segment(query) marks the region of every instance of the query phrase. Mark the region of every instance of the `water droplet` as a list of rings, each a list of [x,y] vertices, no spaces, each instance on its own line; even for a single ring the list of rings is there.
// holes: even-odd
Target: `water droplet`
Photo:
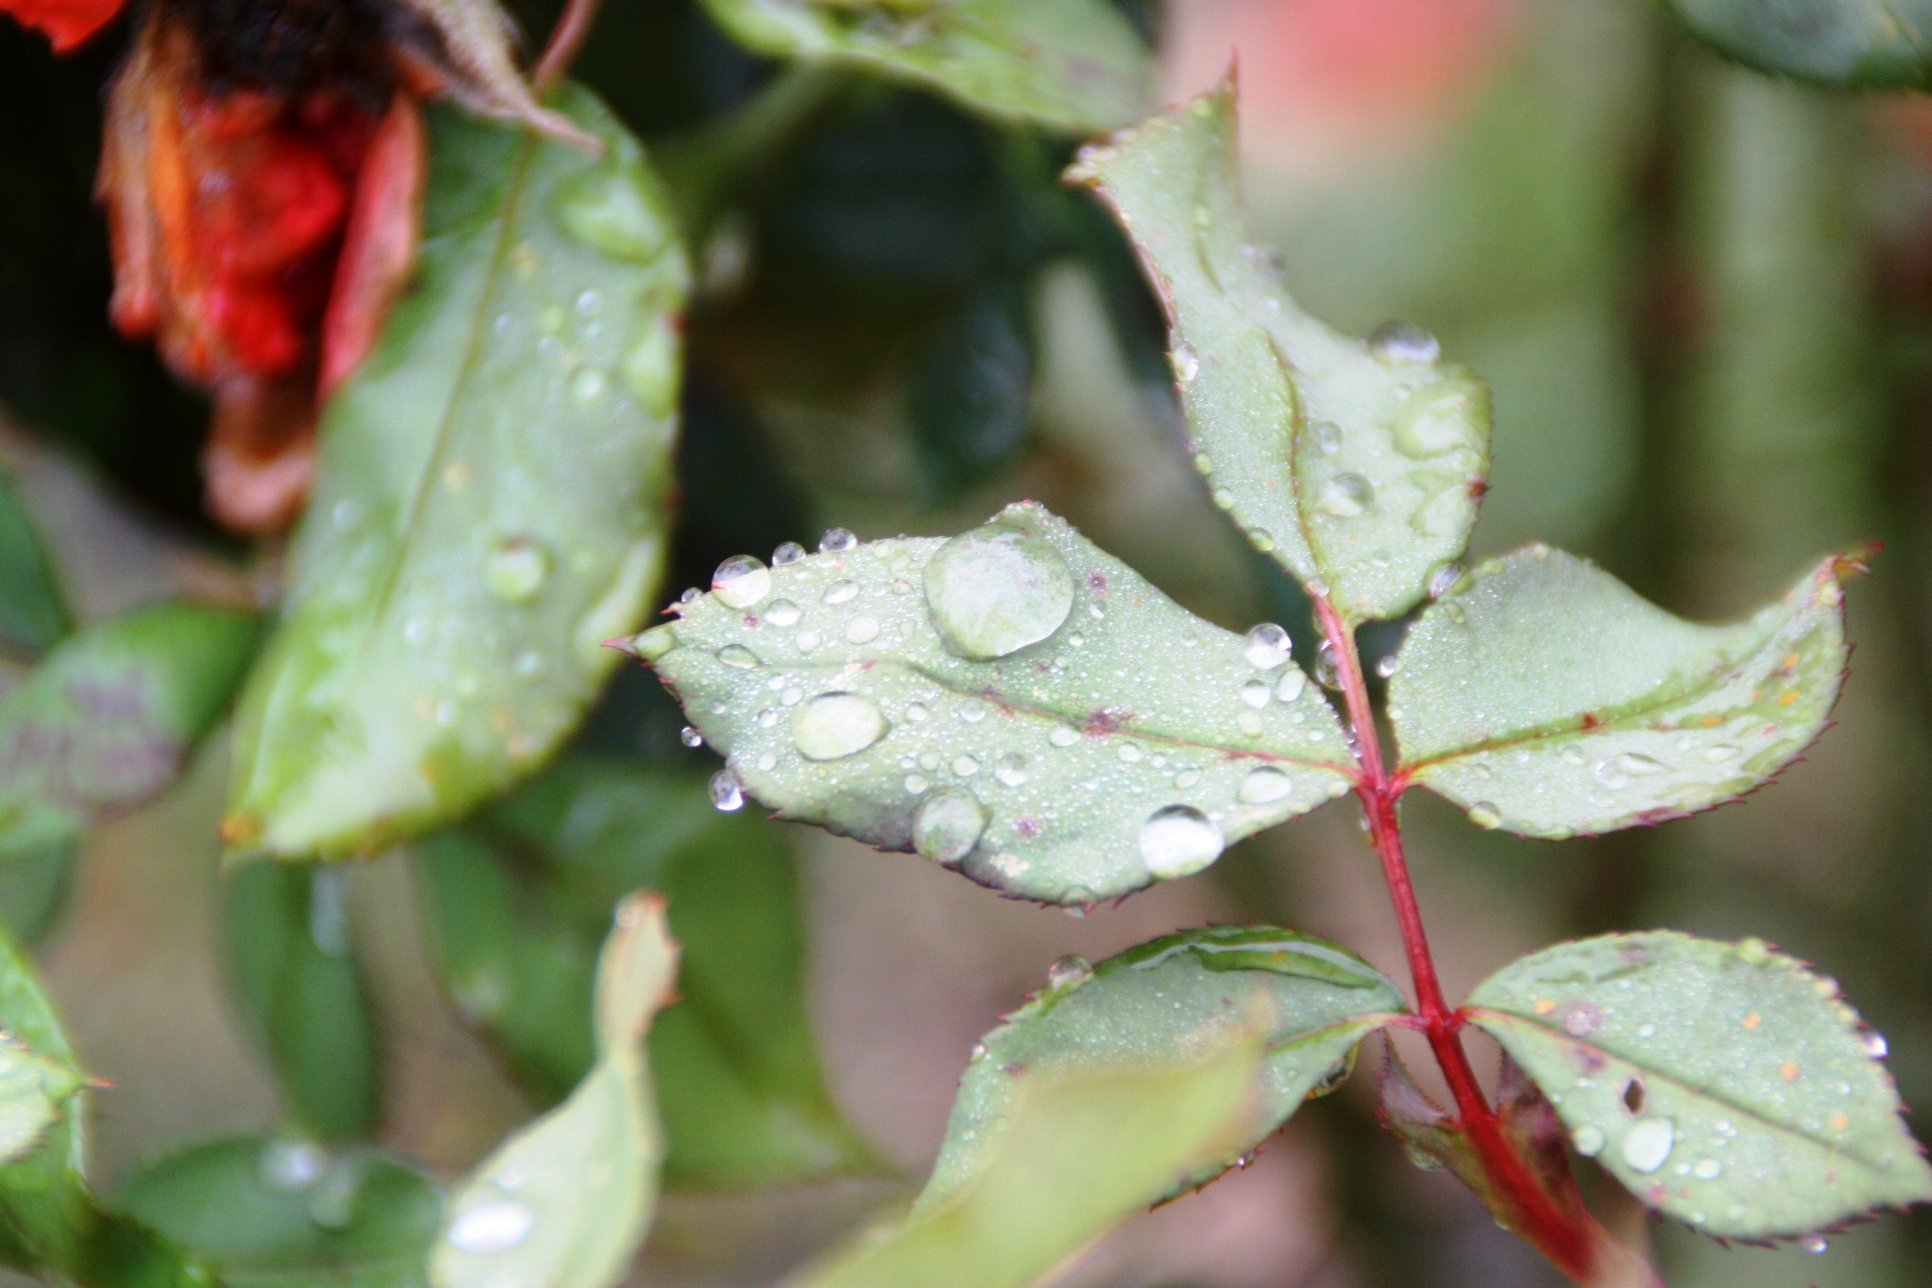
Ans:
[[[696,749],[704,746],[704,737],[695,727],[687,725],[680,730],[680,742],[688,748]]]
[[[1575,1129],[1571,1136],[1571,1143],[1576,1152],[1585,1157],[1596,1157],[1601,1151],[1607,1142],[1605,1134],[1600,1128],[1586,1124]]]
[[[259,1173],[263,1184],[270,1189],[284,1192],[304,1189],[316,1183],[328,1169],[329,1157],[325,1150],[312,1142],[277,1138],[264,1146],[259,1161]]]
[[[1387,654],[1377,662],[1375,670],[1377,675],[1384,680],[1389,679],[1396,675],[1400,668],[1400,659],[1395,653]]]
[[[859,594],[859,586],[851,580],[840,580],[829,586],[822,596],[823,602],[829,605],[837,605],[849,602]]]
[[[818,547],[822,553],[846,553],[856,548],[860,543],[854,533],[842,527],[828,528],[822,535]]]
[[[1716,744],[1704,749],[1703,756],[1706,761],[1713,764],[1722,763],[1735,759],[1741,754],[1740,749],[1728,744]]]
[[[1723,1168],[1722,1163],[1713,1158],[1706,1158],[1698,1161],[1691,1169],[1691,1175],[1700,1180],[1714,1180],[1722,1174]]]
[[[1450,592],[1466,573],[1463,566],[1455,561],[1439,566],[1431,576],[1427,586],[1428,597],[1432,600],[1439,599]]]
[[[560,185],[550,213],[565,232],[608,256],[645,264],[660,252],[666,235],[664,222],[655,214],[651,199],[628,173],[606,164],[583,172]]]
[[[908,793],[915,795],[923,794],[929,787],[929,781],[923,776],[915,773],[906,775],[903,781],[903,785]]]
[[[1867,1032],[1861,1039],[1862,1049],[1867,1057],[1874,1060],[1884,1059],[1889,1054],[1889,1046],[1887,1040],[1882,1034],[1875,1032]]]
[[[1077,987],[1093,978],[1094,969],[1086,959],[1076,954],[1069,954],[1052,961],[1047,970],[1048,988],[1058,991]]]
[[[1140,762],[1144,755],[1143,749],[1137,743],[1130,741],[1123,741],[1117,748],[1117,756],[1123,763],[1132,764]]]
[[[1275,696],[1277,700],[1286,703],[1292,703],[1298,700],[1306,689],[1307,680],[1305,674],[1297,667],[1290,667],[1281,677],[1275,688]]]
[[[1473,824],[1484,829],[1494,829],[1501,826],[1502,817],[1496,806],[1486,801],[1475,801],[1468,806],[1467,815]]]
[[[1270,670],[1289,661],[1292,655],[1292,641],[1284,628],[1274,623],[1260,623],[1250,628],[1246,635],[1244,656],[1249,665],[1260,670]]]
[[[1180,383],[1184,386],[1191,384],[1198,376],[1200,368],[1200,361],[1197,353],[1191,345],[1184,341],[1176,344],[1172,350],[1171,357],[1175,373]]]
[[[1817,1255],[1825,1253],[1830,1245],[1825,1237],[1816,1234],[1807,1236],[1800,1240],[1800,1246],[1805,1252]]]
[[[1219,828],[1199,810],[1189,806],[1176,804],[1156,810],[1143,824],[1139,837],[1140,854],[1148,870],[1157,877],[1172,878],[1197,872],[1214,862],[1225,848],[1225,841]]]
[[[1286,799],[1292,795],[1294,788],[1292,779],[1285,773],[1275,768],[1263,766],[1250,771],[1243,779],[1237,790],[1237,798],[1244,804],[1270,804]]]
[[[772,588],[772,576],[764,563],[752,555],[737,555],[723,561],[714,573],[710,592],[722,603],[731,608],[740,609],[749,607],[764,599]]]
[[[1342,683],[1338,660],[1333,644],[1324,640],[1317,649],[1314,669],[1315,677],[1320,684],[1332,690],[1340,690]]]
[[[1048,735],[1048,740],[1051,745],[1062,748],[1073,746],[1080,740],[1080,734],[1073,727],[1063,724],[1053,726]]]
[[[1594,1033],[1601,1027],[1602,1015],[1600,1008],[1591,1003],[1583,1002],[1573,1006],[1566,1012],[1563,1022],[1563,1027],[1571,1036],[1580,1038],[1587,1037]]]
[[[955,757],[951,763],[951,770],[957,777],[966,778],[974,776],[979,770],[980,766],[978,761],[970,755],[962,754]]]
[[[736,668],[744,669],[759,666],[760,659],[746,646],[738,644],[729,644],[719,650],[715,656],[721,663]]]
[[[1624,1162],[1635,1171],[1646,1174],[1655,1172],[1661,1168],[1667,1159],[1674,1144],[1674,1126],[1668,1118],[1645,1117],[1631,1124],[1624,1134],[1619,1146]]]
[[[1411,323],[1399,321],[1390,321],[1378,326],[1368,338],[1368,345],[1376,357],[1386,362],[1415,363],[1433,363],[1440,359],[1440,345],[1436,338],[1427,331]]]
[[[822,641],[820,634],[815,630],[808,630],[800,633],[796,641],[798,649],[801,653],[808,653],[817,649]]]
[[[849,642],[859,645],[867,644],[877,638],[880,632],[880,624],[876,619],[868,615],[861,615],[853,618],[847,623],[844,634]]]
[[[1009,753],[999,758],[995,764],[994,777],[1003,784],[1010,787],[1019,787],[1027,781],[1026,758],[1018,753]]]
[[[937,630],[949,650],[970,660],[992,660],[1051,637],[1069,617],[1074,598],[1073,578],[1061,556],[1045,538],[1007,524],[993,523],[951,539],[934,554],[924,573],[925,598]]]
[[[609,382],[607,375],[600,368],[586,367],[577,372],[571,380],[570,391],[573,401],[580,407],[590,407],[601,401],[608,392]]]
[[[736,812],[746,803],[741,784],[729,770],[721,770],[714,774],[709,782],[709,794],[714,807],[721,812]]]
[[[456,1215],[449,1228],[446,1237],[449,1243],[462,1251],[479,1256],[499,1255],[516,1247],[529,1235],[535,1224],[534,1212],[524,1204],[506,1199],[488,1199],[468,1206]]]
[[[780,599],[769,605],[764,614],[764,619],[773,626],[781,628],[788,628],[794,625],[800,620],[802,613],[798,605],[789,600]]]
[[[793,740],[801,755],[813,761],[830,761],[853,755],[871,746],[884,736],[889,726],[878,706],[866,696],[848,692],[834,692],[817,695],[800,707],[792,723]]]
[[[1255,678],[1247,681],[1240,687],[1239,694],[1241,699],[1248,707],[1258,710],[1267,706],[1271,697],[1271,689],[1266,680]]]
[[[1338,451],[1342,443],[1343,434],[1338,424],[1330,421],[1319,421],[1313,423],[1310,429],[1316,449],[1323,455],[1328,456]]]
[[[1334,476],[1322,488],[1315,507],[1323,513],[1337,517],[1355,517],[1365,512],[1374,503],[1374,487],[1367,478],[1358,473],[1344,472]]]
[[[1478,416],[1475,403],[1484,396],[1481,386],[1467,377],[1446,380],[1420,392],[1408,400],[1397,417],[1393,430],[1395,446],[1402,454],[1415,459],[1427,459],[1458,448],[1475,446]]]
[[[499,598],[511,602],[524,602],[534,597],[541,587],[549,571],[550,559],[541,544],[532,538],[520,535],[506,538],[496,543],[489,556],[486,568],[485,579],[490,592]]]
[[[963,790],[947,790],[927,798],[916,811],[913,822],[913,842],[916,852],[927,859],[944,864],[955,864],[970,854],[984,832],[988,819],[987,811],[973,795]]]

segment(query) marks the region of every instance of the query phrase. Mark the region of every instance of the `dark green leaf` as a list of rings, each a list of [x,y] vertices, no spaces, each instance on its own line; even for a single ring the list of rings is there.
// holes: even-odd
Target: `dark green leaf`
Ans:
[[[1835,558],[1823,560],[1777,602],[1737,625],[1718,627],[1687,623],[1649,604],[1589,562],[1538,544],[1489,563],[1419,618],[1399,652],[1399,670],[1390,684],[1390,715],[1401,746],[1403,773],[1465,806],[1479,824],[1552,839],[1660,821],[1724,803],[1770,779],[1824,729],[1847,662],[1840,577],[1852,563]]]
[[[0,925],[20,943],[32,945],[52,927],[63,909],[71,890],[79,845],[70,841],[33,850],[0,863]]]
[[[268,1054],[295,1121],[321,1141],[346,1141],[370,1137],[378,1123],[378,1057],[375,1019],[350,947],[343,872],[296,870],[257,865],[230,873],[224,891],[225,944],[231,977],[246,1016]]]
[[[1665,6],[1694,34],[1730,57],[1758,69],[1830,85],[1914,89],[1932,88],[1932,0],[1664,0]]]
[[[1199,468],[1220,505],[1251,539],[1350,620],[1396,617],[1420,600],[1434,576],[1463,552],[1485,484],[1491,418],[1487,387],[1465,368],[1441,361],[1436,340],[1416,328],[1391,324],[1365,342],[1341,335],[1299,309],[1282,289],[1271,253],[1249,242],[1236,172],[1234,88],[1230,80],[1214,92],[1083,150],[1068,178],[1096,188],[1135,242],[1172,322],[1171,358]]]
[[[0,860],[35,855],[77,839],[92,822],[142,804],[172,783],[190,751],[228,701],[254,651],[258,624],[246,614],[169,604],[140,611],[88,628],[61,643],[0,701]]]
[[[1009,463],[1024,446],[1031,417],[1034,370],[1033,340],[1024,295],[1016,288],[996,288],[978,294],[947,319],[928,340],[908,375],[907,412],[923,478],[933,496],[954,496]]]
[[[124,1182],[116,1197],[121,1210],[204,1258],[227,1288],[418,1288],[425,1283],[424,1265],[441,1217],[441,1200],[435,1186],[423,1175],[392,1158],[362,1149],[333,1154],[301,1138],[245,1136],[199,1144],[145,1165]]]
[[[438,1288],[490,1288],[511,1283],[523,1288],[607,1288],[621,1279],[652,1221],[663,1152],[644,1040],[656,1012],[671,1001],[677,969],[677,945],[669,939],[661,897],[639,893],[618,906],[615,927],[600,954],[594,1009],[598,1062],[564,1103],[504,1142],[452,1191],[440,1236],[430,1258],[430,1281]]]
[[[51,646],[70,629],[71,624],[65,603],[23,497],[9,472],[0,468],[0,648],[34,655]]]
[[[325,416],[316,493],[294,544],[287,615],[241,704],[228,835],[233,844],[285,857],[363,853],[446,821],[536,767],[580,720],[610,666],[598,643],[637,624],[658,577],[664,537],[664,495],[679,387],[679,315],[688,273],[657,186],[637,145],[587,93],[569,91],[560,106],[608,147],[604,156],[443,111],[434,118],[429,196],[418,288],[398,305],[373,356],[334,398]]]
[[[1886,1047],[1839,998],[1835,984],[1757,941],[1728,944],[1656,932],[1610,936],[1557,946],[1506,967],[1471,994],[1472,1021],[1495,1036],[1558,1109],[1577,1152],[1596,1159],[1643,1202],[1715,1236],[1753,1240],[1802,1236],[1887,1207],[1932,1199],[1932,1173],[1903,1123],[1893,1081],[1880,1062]]]
[[[1119,126],[1141,114],[1151,76],[1148,52],[1128,21],[1106,0],[705,0],[707,10],[727,31],[749,47],[776,56],[836,62],[940,92],[979,112],[1076,134],[1090,133]]]
[[[698,780],[643,771],[633,764],[573,758],[461,829],[431,838],[420,849],[439,970],[461,1013],[505,1056],[514,1074],[547,1102],[561,1099],[591,1067],[594,1049],[588,1017],[593,965],[614,904],[628,890],[647,886],[666,895],[673,932],[683,945],[678,1005],[660,1017],[650,1036],[651,1062],[667,1138],[666,1181],[673,1185],[736,1186],[796,1181],[872,1165],[869,1156],[843,1123],[826,1090],[804,1006],[804,958],[795,870],[776,828],[757,820],[713,811]]]
[[[1233,841],[1307,811],[1348,790],[1352,763],[1340,723],[1280,646],[1261,646],[1195,618],[1039,506],[1025,502],[952,541],[903,538],[838,548],[770,568],[746,556],[722,564],[710,593],[673,606],[680,619],[641,634],[631,645],[677,693],[695,727],[729,760],[729,775],[713,783],[722,806],[736,808],[740,786],[788,819],[814,822],[886,849],[919,852],[1001,892],[1045,902],[1087,904],[1205,868]]]

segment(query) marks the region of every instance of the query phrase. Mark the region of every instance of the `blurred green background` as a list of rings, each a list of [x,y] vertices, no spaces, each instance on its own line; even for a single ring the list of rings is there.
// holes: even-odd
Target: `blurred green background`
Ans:
[[[1834,728],[1803,762],[1749,802],[1668,827],[1552,846],[1477,831],[1432,800],[1410,806],[1418,884],[1452,991],[1551,939],[1623,927],[1765,937],[1830,971],[1890,1046],[1907,1103],[1932,1103],[1932,890],[1923,878],[1932,800],[1932,104],[1808,89],[1732,68],[1674,33],[1648,0],[1178,0],[1128,6],[1161,40],[1164,98],[1203,89],[1239,51],[1251,214],[1309,309],[1357,334],[1394,315],[1419,321],[1496,387],[1496,466],[1474,554],[1542,538],[1586,554],[1673,611],[1723,619],[1771,596],[1814,554],[1881,540],[1872,577],[1852,590],[1853,675]],[[580,70],[659,151],[673,182],[714,198],[691,336],[674,592],[728,556],[846,525],[864,536],[957,531],[1018,496],[1041,499],[1194,610],[1232,627],[1278,617],[1313,649],[1299,592],[1220,520],[1182,456],[1156,313],[1120,240],[1087,200],[1054,184],[1066,145],[1001,132],[920,95],[864,83],[806,84],[728,168],[690,132],[767,83],[771,69],[735,49],[684,1],[610,6]],[[20,473],[74,603],[89,617],[173,587],[248,584],[263,568],[200,518],[195,460],[205,409],[104,322],[110,272],[91,189],[102,86],[117,42],[56,63],[38,40],[0,23],[0,454]],[[1270,920],[1351,943],[1388,969],[1402,960],[1371,856],[1345,803],[1243,846],[1206,875],[1079,920],[1003,902],[932,866],[769,824],[802,854],[812,1013],[835,1099],[876,1151],[909,1180],[930,1162],[968,1046],[1066,951],[1096,956],[1202,920]],[[60,905],[38,951],[79,1050],[115,1087],[98,1098],[97,1160],[108,1181],[169,1142],[275,1122],[275,1092],[230,1007],[213,950],[220,746],[164,804],[100,831],[59,900],[58,875],[0,875],[9,921]],[[1558,1280],[1443,1175],[1417,1172],[1375,1127],[1367,1078],[1295,1120],[1250,1169],[1120,1230],[1067,1275],[1073,1285],[1541,1286]],[[460,1170],[529,1110],[437,996],[400,856],[352,872],[348,887],[386,1040],[384,1142],[437,1170]],[[890,1178],[670,1199],[641,1274],[653,1284],[763,1284],[904,1190]],[[1932,1213],[1849,1230],[1822,1255],[1730,1249],[1654,1223],[1644,1232],[1676,1288],[1921,1285],[1932,1262]],[[678,715],[643,671],[626,672],[582,735],[585,746],[691,771],[711,760],[677,745]],[[544,30],[556,6],[531,1],[529,27]]]

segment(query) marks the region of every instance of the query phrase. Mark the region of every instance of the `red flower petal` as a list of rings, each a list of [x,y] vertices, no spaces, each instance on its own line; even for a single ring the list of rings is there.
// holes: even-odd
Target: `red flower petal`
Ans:
[[[126,0],[0,0],[0,14],[10,14],[25,26],[42,31],[49,39],[57,52],[67,52],[85,41],[107,24],[123,6]]]

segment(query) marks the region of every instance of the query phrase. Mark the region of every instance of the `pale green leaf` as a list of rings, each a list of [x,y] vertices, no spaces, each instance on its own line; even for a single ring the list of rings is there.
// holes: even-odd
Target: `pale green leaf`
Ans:
[[[428,1178],[397,1160],[366,1149],[333,1153],[301,1138],[243,1136],[198,1144],[145,1164],[122,1184],[114,1196],[118,1209],[204,1258],[218,1273],[225,1288],[422,1288],[427,1254],[441,1220],[441,1197]]]
[[[1465,806],[1477,823],[1552,840],[1674,818],[1729,801],[1763,783],[1797,756],[1824,729],[1847,662],[1840,577],[1853,563],[1830,557],[1805,574],[1779,601],[1734,626],[1689,624],[1657,608],[1587,561],[1538,545],[1492,560],[1419,618],[1399,652],[1399,669],[1390,684],[1390,714],[1400,746],[1403,774]]]
[[[1262,648],[1194,617],[1038,505],[1023,503],[953,540],[899,538],[828,551],[769,568],[741,557],[722,565],[711,592],[674,605],[679,620],[641,634],[630,647],[657,668],[705,739],[728,758],[730,776],[716,783],[721,802],[733,807],[739,785],[787,819],[814,822],[886,849],[917,852],[1005,893],[1049,903],[1088,904],[1204,868],[1232,841],[1305,812],[1348,790],[1352,765],[1344,734],[1328,704],[1282,651]]]
[[[1067,177],[1097,189],[1135,243],[1172,323],[1171,356],[1197,464],[1214,496],[1250,538],[1350,620],[1396,617],[1421,599],[1432,578],[1464,550],[1485,484],[1491,421],[1488,388],[1463,367],[1441,361],[1434,338],[1412,327],[1391,324],[1364,342],[1338,333],[1300,310],[1282,289],[1273,254],[1249,242],[1236,172],[1235,93],[1231,80],[1214,92],[1085,149]]]
[[[173,782],[195,744],[206,733],[240,681],[255,648],[259,625],[246,614],[180,605],[166,605],[136,611],[86,629],[64,640],[0,701],[0,860],[38,855],[79,838],[90,824],[148,801]]]
[[[1027,1080],[1013,1098],[1009,1130],[979,1173],[943,1199],[917,1212],[900,1228],[872,1233],[799,1278],[801,1288],[1008,1288],[1041,1283],[1093,1239],[1171,1193],[1179,1181],[1238,1147],[1252,1130],[1254,1081],[1262,1057],[1261,1034],[1238,1026],[1184,1060],[1160,1056],[1151,1064],[1105,1066]]]
[[[1144,109],[1151,71],[1148,51],[1123,15],[1107,0],[704,0],[709,13],[730,33],[749,47],[774,56],[839,63],[941,93],[978,112],[1076,134],[1112,129],[1138,117]]]
[[[1932,88],[1932,0],[1663,0],[1688,30],[1725,54],[1759,70],[1831,85],[1915,89]]]
[[[1397,988],[1363,959],[1325,940],[1267,927],[1226,927],[1180,933],[1151,941],[1092,967],[1076,958],[1056,962],[1045,988],[976,1047],[961,1082],[939,1159],[915,1210],[928,1210],[990,1169],[1015,1130],[1015,1099],[1036,1080],[1161,1064],[1187,1055],[1201,1057],[1252,1027],[1266,1040],[1249,1130],[1221,1155],[1203,1158],[1199,1169],[1174,1177],[1168,1192],[1210,1180],[1277,1129],[1307,1098],[1331,1090],[1349,1070],[1359,1041],[1407,1008]]]
[[[1573,1148],[1603,1165],[1641,1201],[1714,1236],[1751,1240],[1796,1237],[1886,1208],[1932,1199],[1932,1172],[1901,1120],[1898,1095],[1881,1061],[1886,1046],[1838,996],[1836,985],[1757,941],[1726,944],[1665,932],[1608,936],[1554,947],[1512,964],[1480,986],[1470,998],[1471,1021],[1491,1033],[1544,1092],[1570,1130]]]
[[[16,1039],[0,1037],[0,1166],[11,1163],[34,1149],[62,1116],[64,1106],[85,1084],[86,1078],[66,1060],[40,1055]]]
[[[620,905],[598,969],[593,1015],[599,1050],[597,1063],[567,1101],[505,1141],[452,1191],[442,1231],[430,1259],[430,1281],[437,1288],[489,1288],[506,1283],[523,1288],[606,1288],[622,1279],[652,1220],[663,1148],[643,1041],[654,1014],[671,1000],[678,950],[667,934],[662,899],[639,893]]]
[[[0,468],[0,647],[31,654],[50,647],[71,628],[68,610],[26,502],[11,472]]]
[[[558,106],[605,143],[605,155],[443,111],[433,113],[429,195],[417,288],[397,305],[375,353],[333,399],[324,418],[316,492],[294,543],[286,617],[242,700],[227,835],[233,845],[287,857],[364,853],[447,820],[536,767],[579,721],[609,669],[600,641],[636,626],[658,578],[679,377],[678,319],[689,276],[659,191],[638,146],[591,96],[568,90]]]

